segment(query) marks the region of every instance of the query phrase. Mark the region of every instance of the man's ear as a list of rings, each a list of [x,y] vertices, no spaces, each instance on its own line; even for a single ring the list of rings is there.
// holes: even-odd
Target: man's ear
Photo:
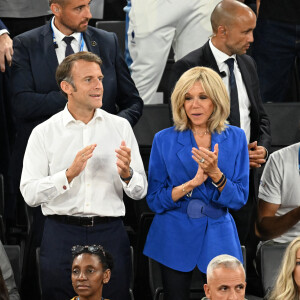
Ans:
[[[111,271],[112,270],[109,269],[105,270],[105,271],[103,275],[103,284],[107,284],[109,282],[111,275]]]
[[[210,299],[211,293],[210,294],[210,289],[208,284],[204,284],[204,289],[206,297]]]
[[[63,92],[64,92],[68,95],[69,95],[73,92],[73,88],[71,84],[66,81],[63,80],[60,84],[60,86]]]
[[[218,25],[217,35],[220,37],[225,37],[227,33],[227,27],[224,25],[220,25],[219,27]]]
[[[50,8],[52,12],[55,16],[59,14],[61,9],[60,5],[56,3],[52,3],[50,7]]]

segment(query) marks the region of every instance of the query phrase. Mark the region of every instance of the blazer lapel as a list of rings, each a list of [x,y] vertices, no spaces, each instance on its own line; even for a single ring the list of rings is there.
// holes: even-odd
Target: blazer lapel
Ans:
[[[98,55],[100,58],[100,47],[99,42],[95,37],[92,32],[88,29],[87,30],[87,31],[83,33],[83,36],[87,47],[89,51],[93,53]]]
[[[256,106],[252,89],[250,85],[251,81],[251,74],[250,74],[248,69],[244,62],[238,54],[237,57],[236,55],[238,65],[241,73],[244,84],[245,84],[248,96],[251,103],[251,106],[254,105]]]
[[[44,26],[44,30],[42,31],[41,38],[41,49],[43,49],[43,53],[49,66],[49,71],[50,69],[51,73],[55,74],[57,66],[58,66],[58,62],[53,41],[53,33],[50,24],[51,20]]]

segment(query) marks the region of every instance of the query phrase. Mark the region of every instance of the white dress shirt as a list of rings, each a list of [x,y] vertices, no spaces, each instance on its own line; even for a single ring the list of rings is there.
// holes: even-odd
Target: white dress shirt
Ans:
[[[24,158],[20,189],[27,204],[31,206],[41,205],[43,214],[48,215],[101,216],[125,216],[125,207],[123,201],[123,190],[130,197],[136,200],[144,198],[147,191],[147,181],[137,142],[129,122],[125,119],[108,113],[100,109],[96,110],[93,118],[87,125],[73,118],[66,106],[64,110],[56,114],[46,121],[34,128],[28,142]],[[116,163],[117,159],[115,149],[120,147],[123,139],[131,150],[131,166],[134,172],[133,176],[128,185],[122,181],[118,173]],[[69,185],[66,176],[66,169],[70,167],[78,151],[91,144],[97,144],[92,156],[88,161],[85,168]]]
[[[236,55],[229,56],[215,47],[210,40],[209,44],[218,66],[220,72],[225,72],[227,76],[223,77],[222,79],[228,91],[230,91],[229,84],[229,70],[228,65],[224,62],[229,58],[234,58],[234,72],[237,86],[238,94],[239,105],[240,119],[240,127],[244,130],[246,135],[247,141],[249,144],[250,138],[251,123],[250,112],[251,104],[247,92],[246,87],[243,81],[241,73],[236,60]]]
[[[53,17],[51,21],[55,39],[58,47],[55,49],[59,65],[62,62],[65,57],[65,53],[67,45],[62,39],[66,36],[62,33],[55,27],[54,22],[55,17]],[[88,49],[85,42],[84,43],[83,34],[79,32],[75,32],[69,36],[75,37],[74,38],[71,43],[71,46],[74,52],[75,53],[79,52],[81,44],[81,40],[83,40],[84,45],[83,47],[83,51],[88,51]]]
[[[3,29],[1,30],[0,31],[0,36],[6,33],[9,34],[8,30],[4,29]]]

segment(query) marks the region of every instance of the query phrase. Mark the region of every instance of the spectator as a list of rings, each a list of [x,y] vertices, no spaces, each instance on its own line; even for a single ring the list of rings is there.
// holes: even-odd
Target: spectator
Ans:
[[[201,300],[214,300],[229,299],[244,300],[245,298],[246,283],[245,278],[245,271],[242,264],[239,260],[232,256],[228,255],[219,255],[211,260],[207,268],[207,284],[204,284],[204,288],[206,297]]]
[[[257,226],[257,235],[262,240],[272,240],[269,242],[282,243],[290,243],[295,237],[299,236],[300,228],[300,186],[298,181],[299,175],[299,151],[300,143],[296,143],[272,153],[264,169],[261,179],[258,198],[259,197]]]
[[[113,261],[111,256],[101,245],[97,245],[83,246],[77,245],[72,247],[72,254],[73,258],[72,267],[72,284],[75,291],[78,295],[79,297],[75,296],[72,300],[76,300],[80,297],[80,300],[102,299],[102,292],[103,286],[109,282],[111,275],[111,271],[113,268]]]
[[[14,179],[13,188],[16,194],[19,186],[25,149],[30,134],[33,128],[64,108],[67,100],[60,92],[55,79],[55,71],[58,65],[65,58],[67,45],[63,39],[65,36],[73,39],[67,53],[88,50],[102,57],[103,62],[102,69],[104,76],[103,83],[105,90],[102,109],[110,113],[126,118],[133,127],[142,115],[143,103],[131,78],[127,67],[120,52],[116,35],[105,31],[88,26],[88,22],[91,17],[90,8],[90,0],[50,0],[50,7],[54,15],[50,22],[43,26],[22,34],[14,38],[14,48],[15,52],[12,67],[13,101],[13,105],[16,118],[17,135],[12,155],[12,163],[10,167],[10,176]],[[39,247],[42,238],[44,218],[39,208],[33,210],[33,222],[29,245],[29,256],[35,258],[35,247]],[[27,276],[32,271],[32,264],[29,257],[25,257],[25,269]],[[32,288],[28,289],[32,281],[21,285],[31,293]],[[22,197],[18,195],[19,203],[24,203]],[[17,196],[10,201],[16,202]]]
[[[297,237],[290,243],[285,252],[281,265],[280,271],[277,278],[275,286],[268,300],[284,300],[291,299],[295,300],[299,299],[300,293],[299,294],[300,288],[300,237]]]
[[[282,102],[286,101],[291,102],[296,101],[293,99],[286,99],[288,90],[292,81],[292,76],[295,65],[295,61],[297,58],[298,81],[299,79],[299,66],[300,50],[299,46],[300,4],[299,0],[257,0],[259,10],[258,13],[257,26],[255,30],[255,41],[253,45],[253,56],[256,61],[262,98],[264,102]],[[299,81],[296,85],[299,86]]]
[[[103,295],[107,298],[118,300],[128,299],[131,267],[129,241],[121,218],[126,214],[123,199],[123,191],[131,198],[138,200],[146,195],[147,181],[138,146],[129,122],[123,118],[108,113],[101,109],[103,92],[101,65],[101,59],[95,54],[88,52],[79,52],[65,58],[57,69],[56,76],[57,82],[63,92],[68,98],[68,103],[64,110],[56,114],[48,120],[34,128],[27,145],[24,161],[20,189],[25,200],[29,206],[41,206],[46,219],[40,255],[43,300],[72,298],[73,291],[67,266],[69,262],[68,251],[75,244],[83,245],[88,241],[92,244],[102,244],[113,256],[115,263],[114,272],[110,281],[104,288]]]
[[[131,0],[131,8],[129,14],[128,43],[129,52],[133,62],[130,66],[132,73],[132,77],[145,104],[156,104],[155,94],[159,85],[171,47],[173,48],[175,61],[183,57],[191,51],[204,44],[212,33],[209,22],[209,17],[214,7],[220,0],[201,1],[197,0],[182,1],[182,0],[171,1],[159,0]]]
[[[209,261],[217,255],[225,253],[230,254],[242,260],[241,246],[238,237],[234,221],[227,208],[238,209],[246,203],[248,195],[249,181],[249,164],[247,143],[244,131],[234,126],[227,125],[226,120],[229,114],[230,107],[228,95],[225,86],[217,73],[209,68],[201,67],[195,67],[184,73],[177,83],[171,98],[172,104],[173,117],[175,126],[164,130],[155,135],[151,151],[148,176],[149,186],[147,201],[150,209],[156,213],[148,234],[144,250],[144,254],[160,263],[166,299],[179,300],[189,299],[189,290],[193,269],[197,266],[204,274]]]
[[[1,241],[0,242],[0,264],[3,277],[8,293],[9,297],[9,300],[19,300],[20,298],[17,288],[15,283],[14,276],[10,263],[4,248]]]

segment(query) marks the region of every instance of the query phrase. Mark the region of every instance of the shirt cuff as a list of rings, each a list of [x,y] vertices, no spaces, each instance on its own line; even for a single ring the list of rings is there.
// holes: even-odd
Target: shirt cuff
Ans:
[[[0,31],[0,36],[6,33],[9,34],[8,30],[4,29],[3,29],[1,30]]]
[[[66,175],[66,170],[64,170],[62,171],[57,173],[52,176],[52,179],[53,183],[57,190],[59,194],[63,194],[64,193],[68,190],[69,190],[71,186],[68,182]]]
[[[135,200],[139,200],[145,197],[147,189],[145,186],[145,183],[146,179],[144,179],[144,176],[134,171],[131,179],[128,183],[128,184],[122,180],[120,176],[119,177],[123,187],[123,189],[127,195],[131,198]]]

